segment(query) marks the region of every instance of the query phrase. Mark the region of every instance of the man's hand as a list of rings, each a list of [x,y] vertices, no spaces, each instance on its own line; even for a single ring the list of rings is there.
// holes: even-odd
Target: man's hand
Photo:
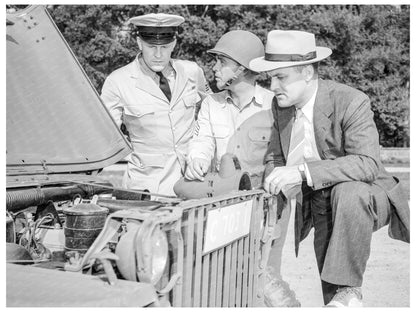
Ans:
[[[299,171],[297,166],[286,166],[282,167],[276,167],[266,178],[264,184],[264,188],[266,192],[277,195],[282,191],[286,198],[290,198],[295,196],[299,192],[301,188],[300,187],[302,183],[302,177]]]
[[[187,164],[187,167],[185,173],[185,178],[189,180],[193,180],[197,179],[203,181],[204,181],[204,177],[207,172],[209,168],[210,163],[206,159],[200,158],[194,158],[192,161]]]

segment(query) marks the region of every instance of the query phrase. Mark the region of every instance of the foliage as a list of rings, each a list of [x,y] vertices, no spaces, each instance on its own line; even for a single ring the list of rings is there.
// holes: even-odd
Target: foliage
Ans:
[[[292,29],[309,31],[316,35],[318,45],[330,47],[333,51],[332,56],[320,64],[320,73],[323,78],[337,80],[361,90],[370,96],[377,126],[380,132],[380,143],[385,146],[409,146],[409,117],[410,45],[410,6],[376,5],[134,5],[54,5],[47,8],[96,88],[100,91],[105,78],[114,70],[130,62],[138,52],[135,38],[130,34],[131,26],[126,23],[130,17],[153,12],[161,12],[182,15],[186,21],[181,27],[174,56],[181,59],[187,59],[195,61],[204,68],[208,80],[214,88],[214,82],[212,70],[213,59],[205,52],[214,46],[216,42],[225,32],[235,29],[250,30],[266,42],[267,32],[273,29]],[[268,82],[264,75],[260,77],[260,83],[267,86]]]

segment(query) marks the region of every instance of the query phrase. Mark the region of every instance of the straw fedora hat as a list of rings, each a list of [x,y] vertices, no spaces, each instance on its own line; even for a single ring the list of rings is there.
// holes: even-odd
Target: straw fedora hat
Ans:
[[[274,70],[280,68],[309,64],[321,61],[332,54],[332,50],[329,48],[316,46],[315,38],[314,34],[302,31],[273,30],[268,33],[265,51],[265,56],[256,58],[250,61],[249,65],[250,69],[256,72],[262,72]]]

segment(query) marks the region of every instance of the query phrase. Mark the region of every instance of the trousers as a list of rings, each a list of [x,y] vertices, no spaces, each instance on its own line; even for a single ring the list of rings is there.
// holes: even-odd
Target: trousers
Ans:
[[[327,304],[332,298],[340,286],[352,286],[361,287],[363,280],[363,276],[370,253],[372,233],[388,224],[391,207],[387,195],[383,189],[376,185],[354,181],[341,183],[329,188],[315,191],[310,188],[303,189],[303,202],[302,207],[304,215],[310,215],[314,229],[314,250],[321,281],[324,303]]]

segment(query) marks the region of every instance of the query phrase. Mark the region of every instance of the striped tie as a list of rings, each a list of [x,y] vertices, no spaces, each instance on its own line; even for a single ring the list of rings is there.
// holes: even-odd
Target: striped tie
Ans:
[[[287,166],[291,166],[303,163],[305,162],[304,154],[305,142],[305,131],[303,113],[300,109],[296,109],[296,116],[293,125],[292,129],[290,142],[289,151],[287,159]]]
[[[286,166],[294,166],[305,162],[304,152],[305,144],[305,137],[304,116],[301,110],[297,109],[295,118],[292,129],[288,155],[287,160]],[[284,187],[283,186],[282,191],[286,198],[292,198],[296,197],[297,201],[302,201],[301,189],[301,185],[288,185]],[[291,203],[294,207],[295,202]]]
[[[295,120],[293,124],[289,148],[289,152],[286,165],[291,166],[297,165],[305,162],[304,152],[305,144],[305,138],[304,115],[300,109],[297,109]],[[281,190],[288,200],[286,208],[291,211],[295,210],[294,236],[295,234],[295,248],[296,256],[298,253],[298,246],[296,242],[300,241],[301,231],[301,227],[295,225],[299,224],[303,224],[302,204],[303,200],[302,187],[301,185],[289,186]]]

